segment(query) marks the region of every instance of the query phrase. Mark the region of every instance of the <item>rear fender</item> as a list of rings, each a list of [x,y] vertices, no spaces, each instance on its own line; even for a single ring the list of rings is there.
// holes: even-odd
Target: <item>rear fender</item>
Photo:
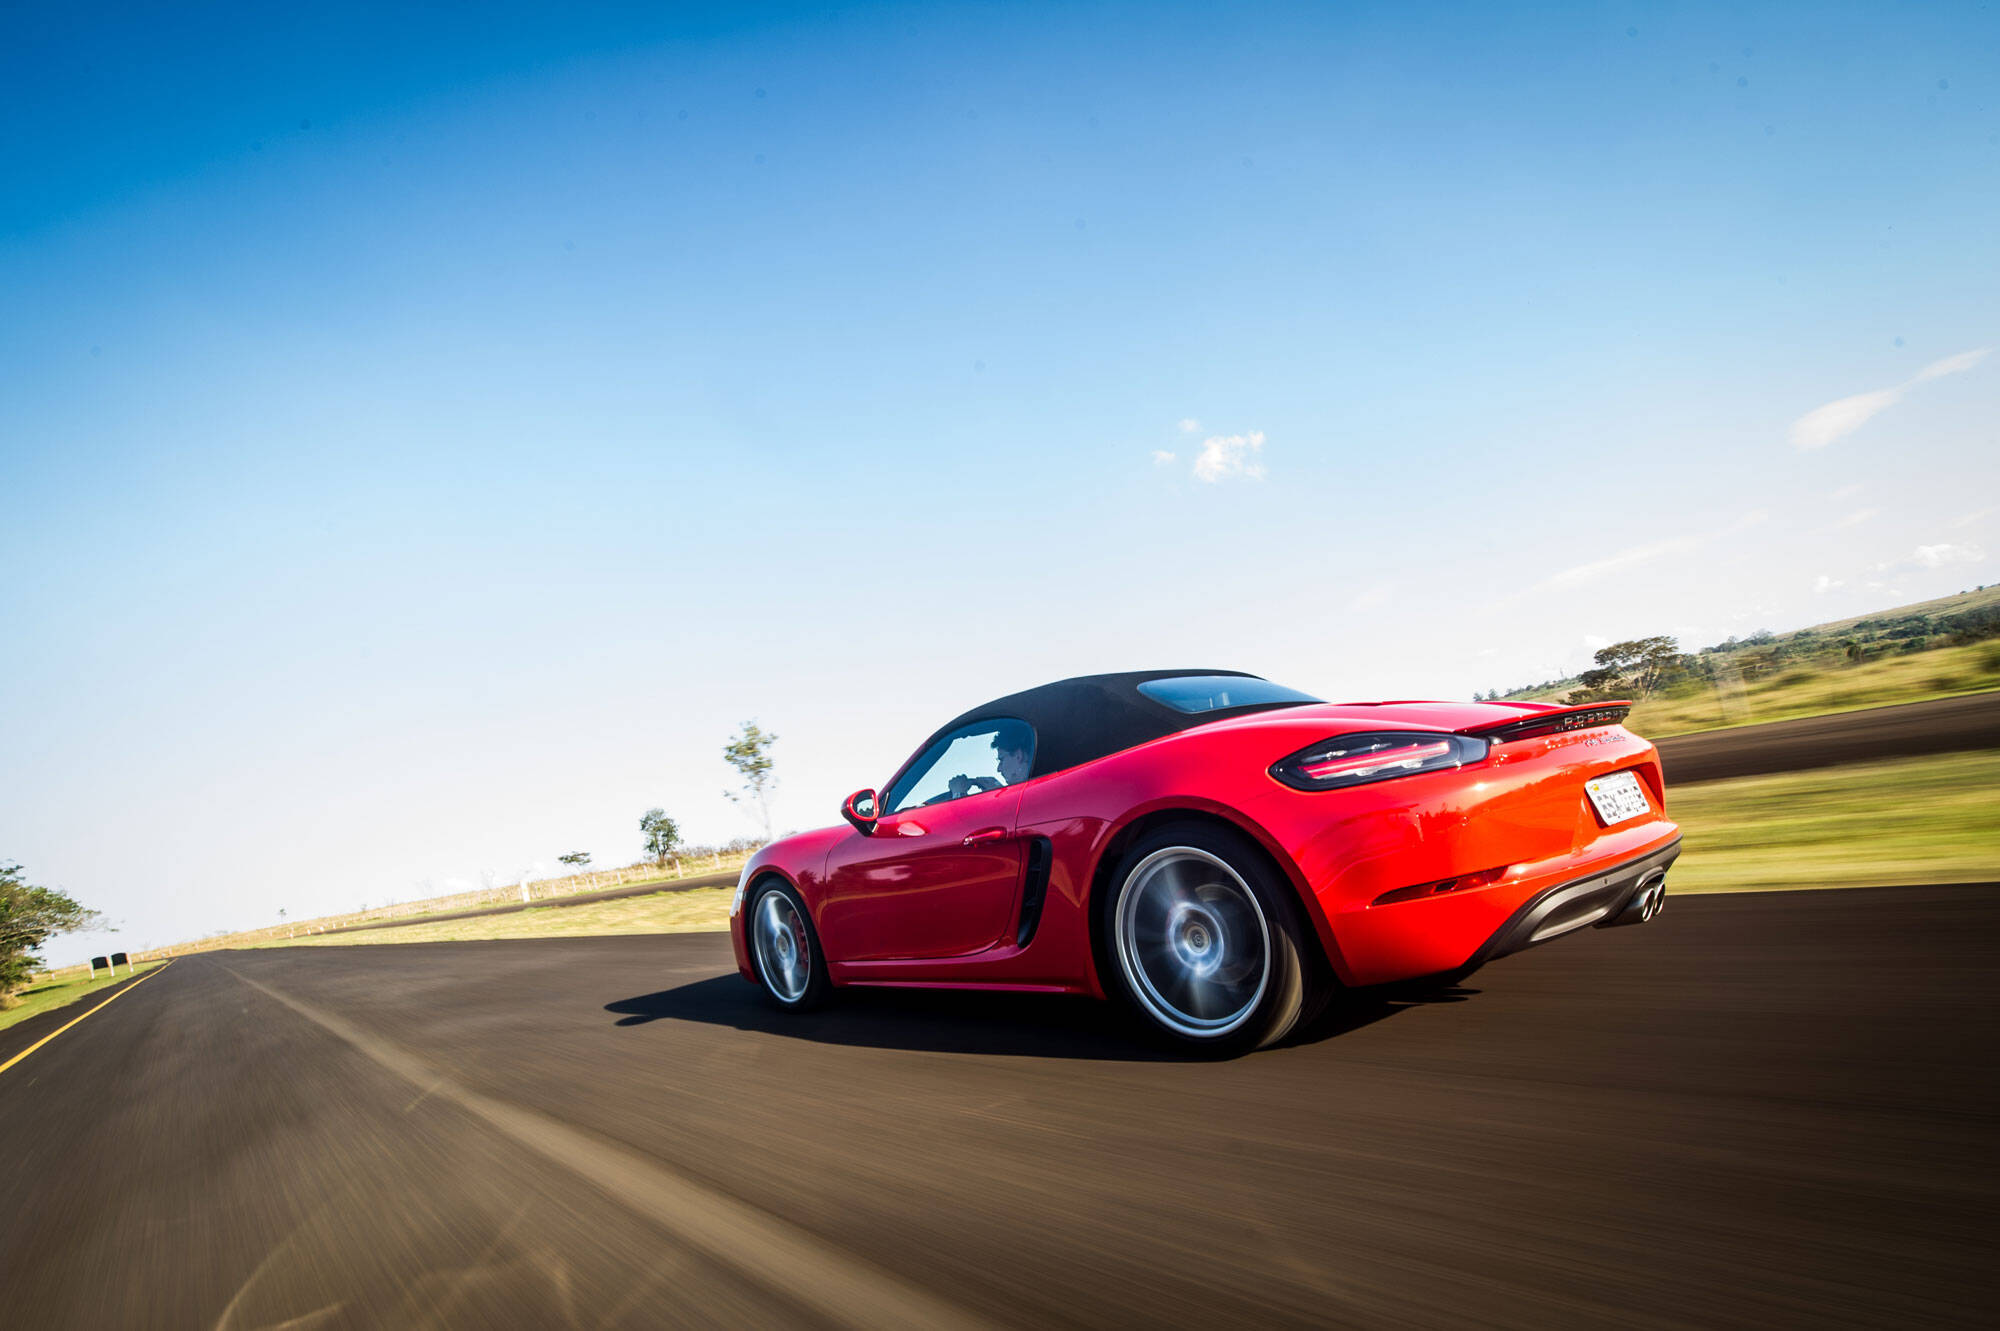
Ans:
[[[1292,858],[1269,830],[1241,810],[1203,796],[1163,796],[1137,806],[1115,824],[1108,826],[1095,849],[1090,896],[1085,906],[1092,925],[1093,961],[1101,976],[1109,958],[1096,924],[1099,904],[1111,887],[1110,880],[1127,846],[1158,825],[1181,818],[1211,821],[1232,828],[1253,840],[1290,886],[1294,900],[1309,921],[1326,963],[1343,985],[1350,974],[1321,905]]]

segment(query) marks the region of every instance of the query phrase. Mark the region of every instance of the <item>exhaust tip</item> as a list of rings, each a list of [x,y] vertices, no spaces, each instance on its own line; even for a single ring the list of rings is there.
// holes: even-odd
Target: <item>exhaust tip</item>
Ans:
[[[1606,923],[1615,926],[1635,925],[1649,922],[1658,916],[1664,906],[1666,892],[1664,871],[1660,871],[1641,883],[1633,893],[1617,916]]]

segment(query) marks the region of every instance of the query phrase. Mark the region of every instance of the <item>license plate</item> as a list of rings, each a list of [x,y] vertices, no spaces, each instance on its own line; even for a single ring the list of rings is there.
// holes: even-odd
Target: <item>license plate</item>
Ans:
[[[1589,780],[1586,784],[1586,792],[1600,818],[1607,825],[1613,825],[1650,812],[1650,805],[1637,775],[1627,770]]]

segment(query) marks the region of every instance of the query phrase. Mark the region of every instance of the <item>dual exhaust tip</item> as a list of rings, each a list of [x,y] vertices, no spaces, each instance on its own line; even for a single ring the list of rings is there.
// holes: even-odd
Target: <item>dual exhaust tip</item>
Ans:
[[[1633,893],[1619,913],[1612,919],[1606,922],[1606,926],[1621,926],[1642,924],[1652,920],[1663,910],[1666,895],[1665,872],[1661,870],[1643,881]]]

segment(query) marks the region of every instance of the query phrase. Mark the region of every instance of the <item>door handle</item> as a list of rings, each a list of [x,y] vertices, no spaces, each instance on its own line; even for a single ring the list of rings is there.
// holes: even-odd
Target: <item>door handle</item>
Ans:
[[[965,836],[962,844],[969,846],[996,841],[1007,835],[1007,828],[995,826],[976,830]]]

